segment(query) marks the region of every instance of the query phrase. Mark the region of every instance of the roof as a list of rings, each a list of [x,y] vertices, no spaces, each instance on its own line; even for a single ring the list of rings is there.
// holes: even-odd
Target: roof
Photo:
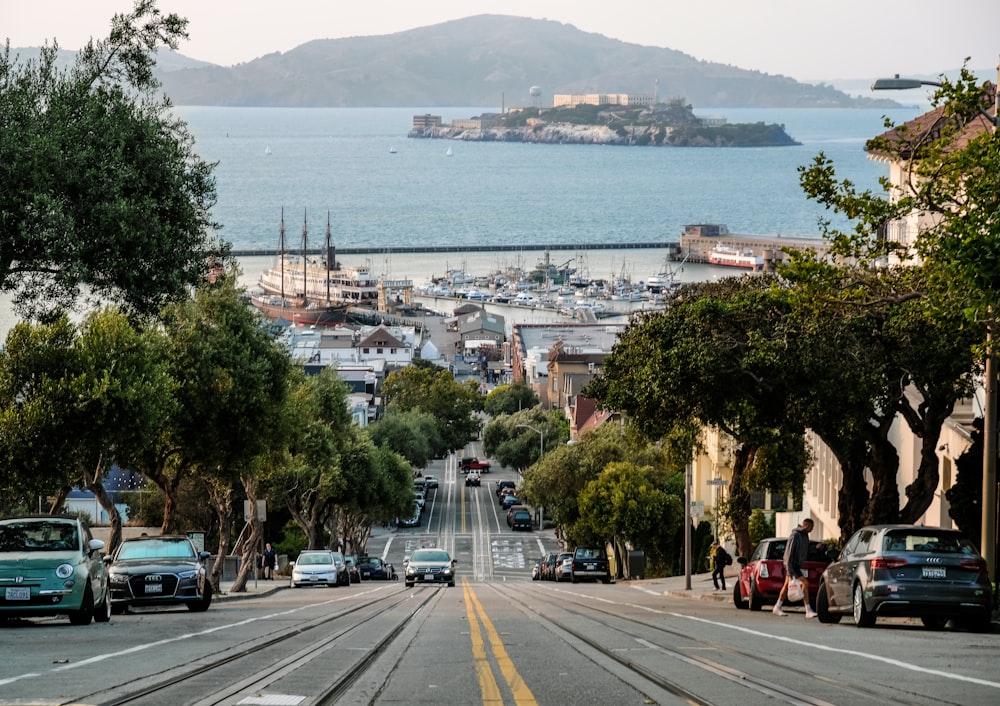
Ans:
[[[948,114],[948,105],[941,105],[917,117],[881,134],[879,138],[899,146],[900,153],[904,159],[910,159],[914,150],[922,143],[938,138],[946,127],[958,125],[956,116]],[[961,150],[972,140],[993,130],[996,117],[996,104],[983,107],[983,113],[978,114],[967,123],[959,127],[949,147],[954,150]],[[870,141],[866,148],[871,158],[880,161],[894,161],[896,156],[874,149]],[[988,81],[984,86],[984,95],[993,96],[995,88]]]

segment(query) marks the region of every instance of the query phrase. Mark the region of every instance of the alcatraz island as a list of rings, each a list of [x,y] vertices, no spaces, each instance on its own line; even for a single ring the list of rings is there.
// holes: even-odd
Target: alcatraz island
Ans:
[[[704,118],[696,116],[692,106],[680,97],[657,103],[655,97],[631,94],[555,95],[553,108],[544,108],[536,106],[507,109],[499,113],[484,113],[476,117],[455,120],[450,124],[443,124],[439,115],[415,115],[408,137],[476,141],[530,142],[552,144],[585,144],[684,147],[739,147],[790,146],[799,144],[787,134],[783,125],[759,123],[730,124],[723,118]]]

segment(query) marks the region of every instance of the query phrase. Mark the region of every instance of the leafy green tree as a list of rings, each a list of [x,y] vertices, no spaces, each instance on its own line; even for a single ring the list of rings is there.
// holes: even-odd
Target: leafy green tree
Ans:
[[[45,47],[37,61],[17,62],[8,45],[0,56],[0,194],[0,291],[13,293],[16,307],[25,315],[40,316],[75,304],[84,290],[136,312],[154,315],[166,301],[180,297],[206,274],[211,256],[223,256],[226,250],[208,235],[216,226],[208,215],[216,197],[211,165],[198,158],[185,125],[171,114],[169,100],[157,95],[158,84],[151,73],[158,47],[176,48],[186,33],[186,21],[173,14],[161,15],[153,0],[137,0],[132,13],[114,16],[108,39],[86,44],[69,70],[57,68],[57,44]]]
[[[586,543],[612,543],[615,548],[618,566],[623,566],[622,558],[629,547],[644,551],[654,565],[662,565],[666,557],[671,555],[673,537],[683,521],[683,499],[665,491],[665,472],[648,467],[641,467],[629,462],[615,462],[606,466],[597,478],[587,483],[579,498],[580,521],[575,525],[577,540]]]
[[[524,469],[539,461],[543,451],[543,442],[545,453],[564,444],[569,440],[569,425],[564,415],[558,411],[545,412],[537,406],[508,415],[501,415],[488,422],[483,432],[483,449],[488,456],[495,458],[502,466]]]
[[[438,432],[444,449],[450,451],[463,448],[470,440],[478,436],[482,423],[478,413],[482,408],[482,401],[475,384],[462,384],[456,381],[450,372],[442,369],[434,370],[424,367],[409,366],[388,375],[383,385],[383,396],[387,412],[420,410],[432,414],[437,421]]]
[[[501,385],[497,387],[488,394],[485,401],[484,410],[489,416],[496,416],[502,414],[513,414],[524,409],[528,409],[539,404],[539,398],[530,386],[521,381],[508,385]]]
[[[598,398],[605,407],[622,411],[647,438],[656,440],[693,423],[714,425],[737,441],[727,508],[739,551],[749,551],[750,491],[770,489],[760,484],[801,487],[805,476],[804,423],[796,408],[797,390],[805,388],[809,373],[800,367],[795,334],[789,325],[790,297],[769,277],[748,277],[690,286],[666,311],[644,315],[629,325],[603,366],[603,374],[589,384],[584,393]]]
[[[440,438],[436,419],[428,412],[417,409],[401,412],[389,411],[379,420],[368,427],[369,434],[376,445],[387,447],[404,457],[414,468],[424,468],[432,458],[445,455],[446,451]]]

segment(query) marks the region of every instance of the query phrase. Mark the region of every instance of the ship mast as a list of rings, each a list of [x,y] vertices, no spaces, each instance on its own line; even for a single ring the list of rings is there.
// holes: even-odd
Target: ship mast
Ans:
[[[334,268],[335,264],[330,262],[330,258],[333,257],[331,246],[331,237],[330,214],[328,210],[328,218],[325,237],[325,249],[327,256],[326,280],[327,296],[327,305],[330,305],[331,301],[331,272]]]
[[[281,212],[281,217],[279,233],[279,255],[281,282],[280,290],[282,305],[283,307],[285,301],[284,282],[285,247],[285,232],[283,214],[283,206]]]
[[[307,224],[306,211],[304,208],[304,217],[302,237],[302,250],[303,272],[303,302],[307,301],[308,295],[308,276],[307,267],[308,263],[307,258]]]

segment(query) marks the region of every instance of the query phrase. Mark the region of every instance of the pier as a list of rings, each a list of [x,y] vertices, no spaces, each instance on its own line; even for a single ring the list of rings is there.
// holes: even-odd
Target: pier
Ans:
[[[495,245],[474,245],[468,244],[441,246],[339,247],[335,248],[338,255],[411,254],[491,252],[532,252],[555,251],[583,251],[648,249],[659,250],[668,249],[672,252],[678,252],[680,248],[679,242],[596,243],[569,244],[565,243],[534,245],[501,244]],[[277,248],[264,249],[234,249],[231,254],[235,257],[276,256],[281,252]],[[306,248],[306,255],[325,255],[325,248]],[[286,252],[301,253],[291,248],[287,248]]]

